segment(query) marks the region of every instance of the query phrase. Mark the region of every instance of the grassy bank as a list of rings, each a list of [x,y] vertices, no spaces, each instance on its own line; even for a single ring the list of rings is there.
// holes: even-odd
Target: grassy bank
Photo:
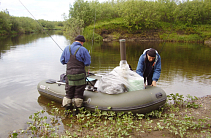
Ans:
[[[125,114],[123,113],[107,112],[101,111],[96,108],[96,112],[90,112],[84,109],[81,110],[81,113],[76,116],[71,115],[67,116],[64,115],[64,110],[61,110],[55,106],[53,101],[50,105],[50,110],[44,110],[40,111],[29,117],[31,120],[28,124],[28,128],[24,130],[13,131],[9,137],[56,137],[60,138],[71,137],[87,137],[85,138],[94,137],[154,137],[161,138],[179,137],[204,137],[208,138],[211,137],[211,113],[210,115],[211,106],[210,99],[211,101],[211,96],[201,98],[193,97],[189,95],[185,98],[177,93],[168,95],[168,101],[164,107],[160,110],[157,110],[147,114],[133,114],[130,112]],[[47,114],[47,112],[51,116],[49,119]]]
[[[160,23],[160,27],[156,29],[142,29],[134,31],[130,31],[125,25],[125,20],[121,18],[117,18],[115,19],[98,22],[95,24],[89,25],[89,26],[85,28],[83,33],[85,37],[89,40],[93,39],[97,41],[113,41],[121,39],[125,39],[131,41],[163,41],[182,42],[186,42],[203,43],[205,39],[206,40],[210,38],[211,38],[211,25],[196,25],[192,27],[187,27],[183,25],[179,25],[168,23]]]
[[[188,42],[202,42],[210,37],[211,10],[211,1],[209,0],[199,1],[201,0],[186,1],[154,0],[156,1],[134,0],[117,0],[107,1],[100,3],[96,1],[92,1],[76,0],[73,4],[69,11],[69,15],[71,15],[64,25],[66,31],[71,37],[82,32],[90,40],[94,39],[98,41],[102,40],[107,41],[117,40],[121,38],[126,38],[131,41],[160,41],[167,40],[165,41]]]

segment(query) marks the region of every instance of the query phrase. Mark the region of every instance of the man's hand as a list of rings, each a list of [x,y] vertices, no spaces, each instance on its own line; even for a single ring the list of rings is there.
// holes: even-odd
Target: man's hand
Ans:
[[[150,86],[156,86],[156,81],[152,81],[152,85]]]

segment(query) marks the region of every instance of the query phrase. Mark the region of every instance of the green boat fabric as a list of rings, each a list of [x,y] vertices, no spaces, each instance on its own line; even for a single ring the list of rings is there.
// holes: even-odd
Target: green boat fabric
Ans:
[[[84,107],[89,110],[94,111],[96,107],[101,110],[106,111],[114,111],[118,112],[125,111],[123,112],[131,111],[134,113],[146,113],[159,108],[163,106],[166,102],[167,97],[165,91],[160,88],[156,86],[147,86],[146,89],[128,92],[112,95],[95,91],[89,91],[88,89],[84,91]],[[39,83],[37,87],[40,94],[52,100],[54,100],[62,104],[62,100],[65,95],[65,85],[60,85],[56,83],[50,84],[51,83],[46,83],[46,80],[44,80]],[[95,79],[93,82],[100,79],[102,77],[98,76],[92,76],[88,78],[92,78]]]

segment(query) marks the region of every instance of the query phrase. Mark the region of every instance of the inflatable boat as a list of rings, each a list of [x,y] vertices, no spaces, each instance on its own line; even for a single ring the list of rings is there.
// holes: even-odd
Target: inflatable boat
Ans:
[[[163,106],[166,102],[167,97],[165,91],[160,88],[156,86],[147,86],[145,89],[141,90],[127,92],[119,94],[112,94],[114,95],[99,92],[93,87],[97,80],[101,78],[101,76],[92,75],[94,76],[89,76],[87,80],[87,86],[84,92],[84,101],[83,106],[87,109],[93,111],[97,108],[103,111],[127,112],[132,111],[130,112],[137,113],[147,113],[152,111],[158,109]],[[44,96],[52,100],[62,103],[62,100],[65,95],[65,83],[58,81],[53,80],[51,79],[47,79],[49,80],[44,80],[38,83],[37,88],[40,95]]]

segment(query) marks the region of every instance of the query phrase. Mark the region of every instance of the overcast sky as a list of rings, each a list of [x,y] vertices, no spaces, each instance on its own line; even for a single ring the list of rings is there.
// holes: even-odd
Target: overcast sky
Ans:
[[[69,9],[69,5],[74,3],[74,0],[0,0],[0,11],[6,10],[6,9],[8,10],[10,15],[12,16],[23,17],[21,16],[30,17],[34,19],[33,17],[34,15],[35,19],[42,19],[50,21],[62,21],[64,20],[62,15],[64,12],[67,16],[68,15]],[[29,12],[24,8],[26,7],[29,11]],[[21,3],[22,1],[23,5]]]

